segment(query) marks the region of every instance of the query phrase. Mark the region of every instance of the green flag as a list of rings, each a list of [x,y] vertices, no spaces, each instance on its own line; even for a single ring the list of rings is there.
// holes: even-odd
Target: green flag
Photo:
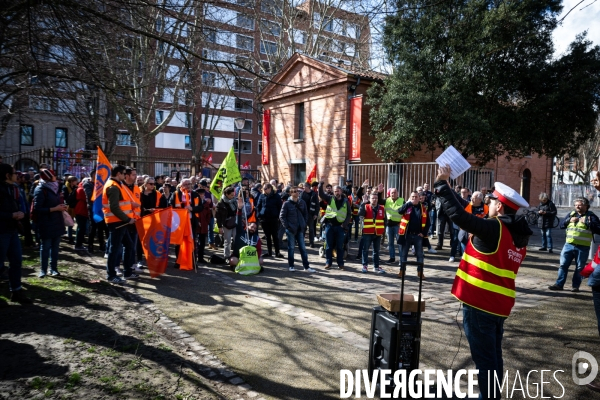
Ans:
[[[211,183],[210,192],[216,197],[217,201],[221,198],[223,188],[234,184],[241,181],[241,175],[238,168],[233,147],[232,147],[217,172],[217,173]]]

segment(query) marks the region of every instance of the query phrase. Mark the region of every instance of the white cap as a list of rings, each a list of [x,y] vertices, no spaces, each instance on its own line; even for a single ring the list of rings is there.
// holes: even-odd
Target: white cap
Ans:
[[[494,186],[494,193],[489,197],[495,198],[501,201],[504,205],[513,209],[517,210],[522,207],[529,207],[529,204],[520,194],[510,187],[500,182],[496,182]]]

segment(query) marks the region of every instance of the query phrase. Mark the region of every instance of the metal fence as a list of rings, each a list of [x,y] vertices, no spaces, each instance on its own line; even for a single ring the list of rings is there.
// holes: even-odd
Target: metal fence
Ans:
[[[598,195],[598,191],[591,185],[565,184],[554,185],[551,195],[551,199],[557,207],[569,207],[573,206],[573,202],[576,198],[581,197],[587,198],[589,200],[592,207],[600,207],[600,199]]]
[[[96,166],[97,150],[75,150],[56,148],[41,148],[3,157],[3,162],[14,165],[17,170],[26,171],[32,168],[37,172],[42,164],[46,164],[60,176],[67,174],[73,175],[79,178],[89,176],[89,172]],[[210,164],[193,164],[191,160],[185,160],[180,155],[166,154],[159,157],[155,156],[142,157],[129,153],[114,153],[108,157],[112,165],[120,164],[135,167],[139,174],[146,174],[151,176],[166,175],[176,178],[189,177],[193,172],[210,178],[214,177],[218,168]],[[254,180],[259,181],[261,176],[260,170],[243,170],[242,175],[252,176]]]
[[[386,191],[390,188],[398,188],[400,197],[407,198],[412,191],[425,183],[429,183],[430,191],[437,174],[438,166],[435,162],[430,163],[399,163],[377,164],[351,164],[347,166],[347,177],[353,180],[354,184],[360,186],[367,178],[371,185],[375,186],[383,182]],[[450,182],[454,185],[460,185],[468,188],[472,191],[478,190],[482,187],[492,188],[494,180],[494,171],[487,168],[479,168],[473,167],[454,180]]]

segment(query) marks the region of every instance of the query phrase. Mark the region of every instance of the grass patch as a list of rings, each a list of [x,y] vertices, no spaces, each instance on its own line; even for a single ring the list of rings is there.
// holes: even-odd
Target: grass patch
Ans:
[[[110,383],[116,381],[116,377],[112,376],[104,376],[99,378],[99,380],[103,383]]]
[[[69,376],[66,386],[67,389],[73,389],[73,388],[81,383],[81,375],[78,373],[74,373]]]
[[[160,343],[158,346],[158,349],[168,352],[172,352],[173,350],[165,344],[164,343]]]
[[[113,349],[106,349],[101,352],[100,355],[110,357],[117,357],[121,354],[119,352]]]
[[[149,333],[144,336],[145,339],[149,339],[154,337],[157,335],[153,332]]]
[[[93,357],[85,357],[81,359],[81,362],[84,363],[89,363],[93,361]]]
[[[87,349],[88,354],[89,353],[96,353],[97,351],[95,346],[93,346]]]
[[[155,391],[149,383],[138,383],[133,386],[134,390],[135,390],[142,393],[146,393],[153,392]]]
[[[70,344],[75,342],[75,340],[71,338],[67,339],[66,339],[62,342],[65,344]]]
[[[34,377],[30,383],[30,385],[31,387],[37,390],[41,389],[44,385],[44,380],[39,377]]]

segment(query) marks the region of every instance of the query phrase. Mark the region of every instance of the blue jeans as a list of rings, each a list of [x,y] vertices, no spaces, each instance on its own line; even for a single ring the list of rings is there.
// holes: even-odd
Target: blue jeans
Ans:
[[[109,233],[107,245],[108,258],[107,259],[107,279],[110,280],[116,277],[116,269],[120,264],[123,249],[124,245],[127,250],[125,254],[125,258],[123,262],[125,277],[130,276],[132,272],[131,267],[134,262],[135,253],[133,250],[133,244],[127,227],[117,228],[125,222],[116,222],[107,224]]]
[[[287,238],[288,254],[288,263],[289,267],[294,267],[294,255],[295,245],[297,241],[304,269],[309,268],[309,265],[307,253],[304,241],[304,231],[299,229],[297,233],[295,234],[290,231],[286,229]]]
[[[368,266],[368,254],[371,243],[373,244],[373,260],[374,268],[376,271],[379,267],[379,261],[380,246],[382,237],[374,234],[370,234],[364,235],[364,233],[362,237],[363,242],[362,261],[363,266]]]
[[[501,383],[503,374],[502,343],[502,339],[504,330],[503,325],[506,318],[494,315],[463,304],[463,324],[466,337],[469,343],[472,358],[478,371],[478,379],[480,391],[479,399],[501,399],[500,387],[494,384],[494,371]],[[494,386],[496,386],[495,395],[494,394]]]
[[[18,232],[15,232],[9,233],[0,233],[0,265],[4,265],[5,260],[8,260],[8,268],[9,287],[10,291],[16,291],[21,289],[22,250]]]
[[[542,244],[542,248],[546,248],[551,249],[553,248],[553,244],[551,234],[551,230],[550,228],[541,229]]]
[[[560,254],[560,264],[558,272],[558,278],[556,282],[556,285],[562,288],[566,282],[568,274],[568,270],[574,258],[576,261],[576,267],[572,279],[572,288],[579,288],[582,281],[582,278],[579,273],[586,265],[589,253],[590,246],[575,245],[566,242]]]
[[[326,264],[331,266],[333,261],[333,246],[335,243],[337,255],[337,266],[344,268],[344,245],[345,233],[343,228],[340,224],[336,226],[327,224],[325,235],[326,237]]]
[[[394,225],[396,226],[387,226],[386,229],[388,240],[388,249],[389,251],[390,259],[395,259],[395,247],[398,237],[398,231],[399,229],[398,225]],[[400,246],[399,248],[399,254],[401,253]]]
[[[458,240],[458,236],[460,229],[456,228],[452,228],[451,233],[451,241],[450,245],[451,247],[450,256],[455,258],[458,253],[458,257],[462,257],[462,247],[460,241]]]
[[[208,232],[208,243],[210,244],[214,244],[214,225],[215,221],[214,217],[211,216],[209,223]]]
[[[400,263],[406,262],[408,258],[408,253],[411,246],[414,246],[417,259],[417,262],[423,263],[424,261],[423,246],[422,242],[424,237],[407,233],[405,235],[405,241],[402,246],[401,256]],[[422,267],[417,267],[418,271],[422,273]],[[405,267],[400,269],[404,272]]]
[[[59,248],[61,236],[57,236],[52,238],[42,238],[41,241],[40,251],[41,259],[41,273],[46,274],[48,273],[48,262],[50,257],[50,271],[57,271],[57,267]]]
[[[592,289],[593,300],[595,313],[597,318],[599,336],[600,334],[600,285],[596,286],[593,286]]]
[[[430,237],[432,236],[435,230],[436,225],[436,221],[437,213],[434,207],[433,209],[431,209],[429,213],[430,217],[430,226],[428,234],[429,238]]]

